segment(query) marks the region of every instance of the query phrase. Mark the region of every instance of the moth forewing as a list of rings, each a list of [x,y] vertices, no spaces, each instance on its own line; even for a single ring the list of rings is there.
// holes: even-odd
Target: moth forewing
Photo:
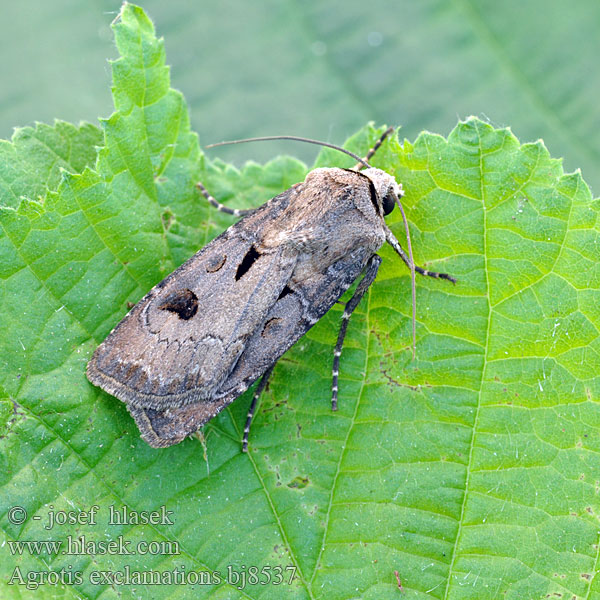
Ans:
[[[266,373],[258,390],[262,390],[276,361],[333,306],[363,271],[365,275],[345,309],[334,357],[332,406],[336,407],[339,358],[348,318],[375,277],[381,260],[375,253],[387,239],[398,252],[403,252],[382,219],[390,210],[390,200],[402,195],[401,186],[386,172],[371,168],[362,171],[334,168],[321,168],[311,171],[304,180],[243,217],[146,294],[123,319],[96,350],[87,367],[88,379],[126,403],[144,438],[152,447],[165,447],[181,441],[221,411]],[[244,451],[247,443],[247,434],[256,402],[256,395],[248,415],[244,436]],[[221,206],[200,184],[199,188],[212,205]]]
[[[127,403],[140,408],[159,409],[212,400],[215,391],[233,367],[243,348],[243,342],[257,326],[261,316],[269,307],[289,276],[290,260],[271,252],[271,261],[259,260],[254,246],[288,203],[289,191],[272,200],[252,214],[228,229],[153,288],[138,302],[96,350],[87,368],[88,376],[91,381]],[[253,311],[247,310],[251,295]]]

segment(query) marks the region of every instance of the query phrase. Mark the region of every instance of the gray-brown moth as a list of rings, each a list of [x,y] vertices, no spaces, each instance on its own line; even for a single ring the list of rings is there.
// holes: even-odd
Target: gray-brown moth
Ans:
[[[88,380],[125,402],[145,441],[153,447],[165,447],[182,441],[236,399],[260,377],[244,430],[243,451],[247,448],[248,431],[257,400],[277,360],[334,305],[353,283],[364,274],[351,299],[346,304],[334,354],[332,406],[337,407],[339,357],[350,315],[374,279],[382,259],[375,253],[387,240],[409,266],[413,264],[383,220],[402,197],[402,189],[392,176],[374,167],[363,170],[321,167],[310,172],[304,180],[252,211],[235,211],[222,206],[199,184],[200,189],[211,203],[242,218],[149,291],[131,310],[97,349],[87,367]],[[450,276],[413,267],[413,272],[454,281]],[[370,153],[378,147],[389,129]]]

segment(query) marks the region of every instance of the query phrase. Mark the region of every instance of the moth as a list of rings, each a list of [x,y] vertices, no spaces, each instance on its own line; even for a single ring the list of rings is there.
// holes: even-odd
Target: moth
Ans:
[[[403,187],[389,174],[367,163],[393,128],[389,128],[363,159],[342,148],[336,148],[359,161],[353,169],[316,168],[303,180],[254,210],[234,210],[221,204],[199,183],[198,188],[214,207],[242,218],[149,291],[121,321],[95,351],[87,366],[88,380],[125,402],[145,441],[154,448],[167,447],[183,440],[229,405],[260,378],[246,420],[241,450],[247,451],[249,429],[256,404],[278,359],[339,300],[355,281],[361,278],[343,313],[333,359],[332,409],[337,410],[339,361],[350,316],[374,280],[382,260],[376,252],[387,241],[411,269],[413,285],[413,341],[414,345],[414,272],[455,282],[449,274],[428,271],[414,265],[409,236],[407,255],[383,220],[400,202]],[[325,143],[287,136],[258,139],[298,139],[329,146]]]

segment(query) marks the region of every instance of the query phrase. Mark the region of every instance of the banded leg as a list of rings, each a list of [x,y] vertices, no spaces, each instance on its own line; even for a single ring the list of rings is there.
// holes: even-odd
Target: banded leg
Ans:
[[[389,126],[384,132],[369,151],[363,160],[368,162],[377,151],[388,136],[394,132],[394,127]],[[361,163],[357,163],[352,169],[357,170],[365,167]]]
[[[246,423],[244,429],[242,444],[242,452],[247,452],[248,444],[248,438],[251,424],[258,400],[260,396],[267,384],[269,378],[272,373],[276,363],[275,363],[265,371],[256,389],[250,406],[247,415]]]
[[[221,212],[238,217],[244,216],[252,213],[256,209],[232,209],[218,202],[205,188],[202,183],[199,182],[195,185],[210,204]]]
[[[342,317],[342,322],[340,328],[336,345],[334,351],[334,356],[332,378],[332,410],[337,411],[338,384],[340,356],[350,316],[357,306],[367,290],[375,279],[382,260],[376,253],[367,262],[365,273],[362,279],[358,285],[353,295],[346,304]]]
[[[409,258],[402,248],[399,243],[390,230],[386,227],[385,229],[387,241],[410,269],[411,264]],[[454,284],[456,283],[456,279],[449,274],[431,271],[427,270],[415,265],[415,271],[421,275],[436,278],[444,279],[450,281]]]

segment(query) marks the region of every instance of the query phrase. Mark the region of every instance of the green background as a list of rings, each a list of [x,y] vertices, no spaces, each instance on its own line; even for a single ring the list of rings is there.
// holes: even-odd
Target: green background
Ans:
[[[374,160],[403,183],[416,260],[428,268],[452,272],[458,284],[418,279],[417,358],[410,358],[410,289],[407,268],[385,247],[381,272],[351,321],[340,371],[340,411],[330,412],[331,359],[342,308],[336,306],[279,363],[253,426],[249,454],[240,454],[241,430],[250,397],[246,394],[205,427],[205,447],[195,438],[161,451],[145,445],[123,404],[88,383],[83,372],[90,354],[136,299],[233,221],[202,202],[193,186],[200,178],[221,202],[240,207],[254,206],[303,178],[308,167],[289,157],[239,170],[204,158],[188,125],[186,100],[170,88],[162,47],[143,13],[130,7],[116,30],[122,59],[112,65],[115,104],[92,114],[113,115],[98,128],[64,125],[21,130],[13,143],[0,143],[0,579],[3,598],[33,597],[23,586],[5,584],[17,566],[27,573],[71,567],[84,572],[183,568],[211,573],[247,566],[295,565],[298,577],[291,586],[196,586],[44,585],[34,593],[41,598],[281,598],[397,598],[396,569],[409,598],[487,599],[600,598],[598,577],[600,326],[599,206],[579,174],[566,174],[541,143],[523,144],[509,133],[473,118],[455,125],[456,115],[440,103],[440,135],[405,131],[413,142],[388,141]],[[123,536],[128,540],[179,543],[180,553],[57,556],[42,552],[14,554],[11,544],[26,540],[65,539],[67,534],[97,541]],[[335,119],[349,118],[343,133],[328,123],[328,139],[361,129],[349,145],[362,153],[378,135],[363,122],[380,117],[382,82],[390,84],[389,106],[400,106],[408,93],[397,80],[403,67],[381,60],[381,82],[363,68],[365,88],[380,90],[364,115],[319,99]],[[213,87],[203,67],[218,55],[236,57],[228,71],[251,83],[256,94],[268,84],[243,67],[252,59],[234,33],[194,62],[205,90]],[[71,113],[50,112],[74,121],[85,97],[100,101],[109,84],[107,65],[96,71],[84,51],[71,44],[70,53],[93,78],[106,73],[101,94],[76,81],[64,95],[75,103]],[[106,526],[108,507],[174,511],[174,524]],[[52,510],[87,510],[96,503],[103,513],[98,527],[71,525],[46,531],[41,520]],[[329,21],[313,13],[314,23],[349,23],[337,32],[354,52],[343,73],[359,73],[365,37],[352,38],[349,6]],[[216,95],[205,108],[192,108],[193,128],[209,139],[208,127],[219,128],[221,106]],[[326,115],[310,104],[309,71],[296,67],[289,83],[304,90],[298,105],[308,117]],[[29,15],[54,32],[50,49],[74,40],[57,34],[53,25],[66,19],[54,5],[50,13],[31,9]],[[283,61],[262,36],[256,59],[269,79],[278,80],[266,61]],[[40,51],[37,60],[53,72],[54,92],[64,86],[66,66]],[[452,86],[438,63],[452,54],[438,46],[434,53],[440,73],[428,76],[447,92]],[[468,56],[463,37],[416,36],[429,44],[446,39]],[[9,522],[8,509],[20,504],[30,516],[22,525]],[[431,32],[449,22],[442,7],[428,14]],[[238,156],[276,155],[275,148],[244,147]],[[246,121],[242,108],[228,106],[229,126]],[[318,164],[348,164],[338,153],[324,152]],[[523,56],[532,60],[540,42],[529,34]],[[397,213],[387,219],[398,238],[403,232]],[[280,27],[277,42],[301,47]],[[196,34],[190,48],[196,53],[209,37]],[[296,13],[288,20],[293,31],[306,31]],[[512,11],[508,31],[527,25]],[[580,153],[572,166],[585,163],[584,143],[572,143]],[[168,21],[157,29],[171,49]],[[556,68],[559,60],[572,45],[554,47]],[[485,105],[501,104],[500,84]],[[378,42],[376,26],[367,27],[367,41]],[[39,103],[35,86],[21,95]],[[239,10],[238,15],[248,30],[253,19]],[[282,19],[282,8],[271,9],[269,19]],[[232,101],[249,103],[249,98],[233,92]],[[325,76],[329,87],[348,81]],[[280,113],[281,128],[288,124],[291,113]],[[231,136],[266,132],[238,129]],[[221,2],[223,24],[232,21]],[[543,110],[529,110],[546,124]],[[98,44],[113,33],[102,29]],[[27,51],[41,38],[31,35]],[[562,76],[577,71],[570,62]],[[472,58],[485,56],[479,45]]]
[[[552,155],[564,157],[567,172],[579,167],[594,191],[600,188],[600,101],[600,77],[598,73],[600,5],[596,0],[561,1],[557,0],[432,0],[248,1],[244,0],[160,2],[140,1],[165,39],[174,87],[183,92],[190,107],[192,127],[205,143],[244,136],[292,133],[341,143],[367,121],[403,126],[403,134],[412,140],[423,128],[446,136],[459,118],[475,115],[498,127],[509,125],[522,142],[543,138]],[[117,1],[3,1],[0,22],[0,137],[7,138],[14,127],[61,118],[75,123],[80,119],[91,120],[111,114],[110,70],[105,57],[116,57],[109,24],[121,4]],[[218,151],[221,157],[268,159],[284,149],[306,159],[315,155],[310,148],[258,145]]]

